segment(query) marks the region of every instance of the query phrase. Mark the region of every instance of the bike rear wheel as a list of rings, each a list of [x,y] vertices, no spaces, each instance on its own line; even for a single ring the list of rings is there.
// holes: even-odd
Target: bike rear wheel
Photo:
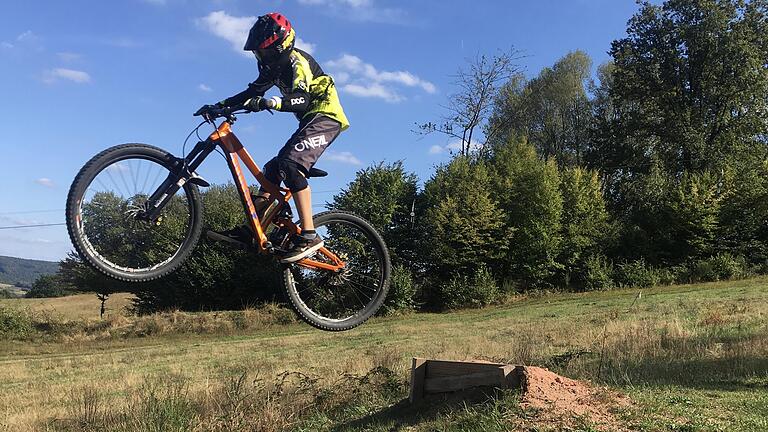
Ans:
[[[125,144],[108,149],[93,157],[80,171],[73,182],[68,195],[66,213],[67,228],[73,244],[82,258],[95,269],[115,279],[131,282],[149,281],[165,276],[179,267],[187,258],[200,238],[202,227],[202,203],[197,185],[187,183],[165,204],[159,218],[152,222],[135,217],[146,209],[148,198],[173,171],[176,159],[169,153],[156,147],[140,144]]]
[[[376,230],[365,220],[351,213],[339,211],[331,211],[315,215],[314,221],[317,232],[324,239],[326,248],[346,263],[339,272],[303,267],[301,263],[288,266],[284,269],[284,283],[291,304],[302,319],[311,325],[323,330],[334,331],[342,331],[351,329],[361,324],[374,315],[384,302],[389,286],[391,266],[388,250],[383,240]],[[322,252],[316,252],[310,259],[318,261],[328,260]]]

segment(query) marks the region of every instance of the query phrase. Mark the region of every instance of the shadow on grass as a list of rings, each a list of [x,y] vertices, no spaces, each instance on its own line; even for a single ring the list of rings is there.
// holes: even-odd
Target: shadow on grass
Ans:
[[[731,357],[704,359],[660,359],[656,358],[646,359],[637,363],[609,364],[603,366],[599,380],[607,384],[623,386],[630,385],[648,385],[652,386],[673,385],[703,390],[734,391],[739,391],[751,389],[760,389],[768,391],[768,357],[747,356],[749,357]]]
[[[379,430],[396,431],[426,423],[438,420],[444,421],[448,413],[459,414],[452,417],[456,420],[460,420],[461,414],[471,411],[492,411],[501,404],[505,407],[507,412],[511,410],[518,410],[523,413],[519,406],[519,392],[486,388],[480,388],[459,393],[440,395],[432,395],[419,402],[411,404],[408,399],[403,399],[395,404],[359,418],[353,419],[332,428],[331,430],[337,432],[345,432],[363,430]]]

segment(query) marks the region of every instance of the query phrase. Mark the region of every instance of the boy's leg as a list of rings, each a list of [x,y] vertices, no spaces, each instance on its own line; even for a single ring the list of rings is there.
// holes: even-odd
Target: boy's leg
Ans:
[[[315,228],[313,223],[312,212],[311,189],[308,185],[306,189],[299,191],[294,194],[294,198],[301,222],[303,231],[314,231]]]
[[[301,121],[299,129],[291,137],[275,158],[265,165],[265,176],[269,179],[276,178],[276,184],[283,181],[293,194],[301,223],[302,233],[292,239],[290,248],[281,259],[282,263],[296,262],[323,246],[323,240],[315,234],[312,216],[311,191],[306,176],[321,155],[340,133],[341,129],[341,123],[320,114]]]
[[[312,216],[311,187],[307,184],[305,189],[297,191],[293,194],[296,206],[303,230],[314,230],[314,226]],[[253,196],[255,205],[258,212],[261,207],[266,208],[266,204],[269,202],[270,194],[265,190],[262,187],[257,195]],[[273,173],[278,170],[270,169],[274,163],[276,158],[265,164],[265,177],[273,183],[278,184],[283,180]],[[303,171],[299,173],[303,176]]]
[[[283,181],[293,193],[301,222],[303,239],[294,239],[292,249],[284,258],[284,262],[291,262],[299,260],[321,246],[323,240],[315,239],[314,226],[312,216],[311,191],[307,182],[306,175],[326,148],[341,132],[341,123],[322,115],[317,115],[301,121],[298,129],[290,138],[275,158],[264,165],[264,175],[269,181],[278,186]],[[208,237],[217,240],[248,244],[252,241],[253,236],[246,224],[233,229],[219,232],[211,231],[207,233]],[[255,197],[254,204],[259,215],[267,206],[269,195],[266,190],[260,189],[259,194]]]
[[[301,121],[299,128],[289,139],[277,156],[264,165],[265,178],[278,185],[283,181],[294,195],[303,230],[313,230],[311,195],[311,190],[307,181],[306,176],[328,145],[332,143],[341,131],[341,124],[335,120],[322,115],[318,115]],[[259,195],[263,197],[268,197],[268,193],[261,188]]]

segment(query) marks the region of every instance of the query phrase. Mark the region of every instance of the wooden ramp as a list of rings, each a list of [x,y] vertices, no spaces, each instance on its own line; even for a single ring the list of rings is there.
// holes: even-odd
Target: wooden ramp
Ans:
[[[523,371],[523,367],[482,361],[461,361],[433,360],[413,357],[411,373],[411,386],[409,398],[411,403],[422,399],[424,395],[457,391],[475,387],[487,386],[501,388],[522,388],[521,378]]]

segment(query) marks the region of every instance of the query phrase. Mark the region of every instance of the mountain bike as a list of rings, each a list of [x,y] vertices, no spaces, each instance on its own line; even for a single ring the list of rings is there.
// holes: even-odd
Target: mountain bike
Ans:
[[[301,228],[293,219],[290,191],[268,181],[231,128],[239,115],[248,111],[222,107],[198,114],[205,119],[188,135],[187,140],[205,124],[211,124],[215,130],[205,139],[201,138],[188,154],[180,158],[160,148],[144,144],[123,144],[104,150],[87,162],[74,179],[67,198],[66,213],[67,228],[74,247],[86,263],[101,273],[121,281],[142,282],[158,279],[178,269],[191,254],[203,232],[203,205],[199,188],[211,185],[195,171],[214,150],[221,153],[227,161],[253,238],[247,248],[255,253],[277,256],[287,248],[291,236],[300,233]],[[316,229],[326,244],[313,254],[295,263],[282,266],[284,287],[291,305],[303,320],[320,329],[332,331],[348,330],[363,323],[380,308],[388,291],[391,268],[389,253],[379,233],[363,218],[344,211],[325,211],[313,216]],[[268,207],[258,215],[240,161],[270,195]],[[313,167],[307,177],[320,177],[328,174]]]

